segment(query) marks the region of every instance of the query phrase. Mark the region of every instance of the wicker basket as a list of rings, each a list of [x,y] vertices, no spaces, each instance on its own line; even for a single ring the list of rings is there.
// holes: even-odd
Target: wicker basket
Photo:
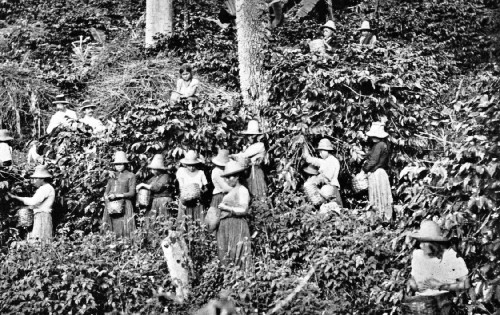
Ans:
[[[352,183],[353,181],[353,188],[355,192],[360,192],[368,189],[368,178],[367,174],[363,171],[362,171],[354,177]]]
[[[123,199],[119,199],[117,200],[109,201],[107,205],[107,209],[109,214],[122,214],[124,211],[124,201]]]
[[[334,186],[327,184],[325,185],[323,185],[319,191],[320,195],[326,200],[329,200],[335,197],[335,190]]]
[[[316,39],[309,42],[309,47],[311,52],[317,52],[324,53],[326,50],[325,45],[323,39]]]
[[[138,190],[137,197],[137,205],[140,207],[146,207],[149,205],[151,197],[151,191],[148,189],[142,188]]]
[[[304,191],[310,201],[315,205],[320,205],[324,200],[320,193],[320,191],[317,186],[313,183],[315,182],[307,181],[304,184]]]
[[[200,186],[198,184],[192,183],[194,184],[189,184],[182,187],[181,190],[180,195],[180,199],[184,204],[187,203],[192,202],[200,198],[201,194]]]
[[[216,207],[210,207],[207,212],[205,218],[205,224],[206,224],[209,231],[211,232],[216,231],[218,227],[220,222],[221,210]]]
[[[33,209],[27,208],[20,208],[17,213],[18,215],[18,225],[22,227],[30,227],[33,225],[34,219],[34,213]]]
[[[441,313],[438,304],[437,299],[433,296],[416,296],[412,297],[407,297],[402,303],[402,308],[403,314],[410,315],[440,315]]]

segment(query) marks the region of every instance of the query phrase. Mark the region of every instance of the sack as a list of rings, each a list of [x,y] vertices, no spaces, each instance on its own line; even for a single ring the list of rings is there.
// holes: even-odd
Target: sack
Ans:
[[[309,47],[311,52],[317,52],[324,53],[326,50],[325,45],[323,39],[316,39],[309,42]]]
[[[34,219],[34,213],[33,209],[27,208],[20,208],[17,213],[18,215],[18,225],[22,227],[30,227],[33,225]]]
[[[137,197],[137,202],[138,206],[142,207],[146,207],[148,206],[150,202],[151,192],[149,189],[142,188],[138,190]]]
[[[322,195],[321,197],[320,191],[316,184],[312,181],[306,181],[304,184],[304,191],[309,200],[314,204],[312,205],[320,205],[324,201]]]
[[[211,232],[216,231],[218,227],[220,222],[221,212],[219,208],[215,207],[210,207],[207,212],[205,216],[205,224],[206,224],[209,231]]]
[[[109,214],[122,214],[124,211],[124,201],[123,199],[119,199],[117,200],[109,201],[107,205],[107,209]]]
[[[184,186],[185,187],[181,187],[180,198],[181,202],[184,204],[191,202],[192,202],[199,199],[201,195],[201,190],[199,185],[194,183],[193,184],[189,184]]]
[[[354,177],[352,183],[353,181],[353,188],[355,192],[360,192],[368,189],[368,178],[367,174],[363,171],[362,171]]]

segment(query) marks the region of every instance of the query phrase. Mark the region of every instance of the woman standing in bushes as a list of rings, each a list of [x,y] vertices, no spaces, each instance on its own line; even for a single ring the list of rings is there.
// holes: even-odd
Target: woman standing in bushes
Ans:
[[[266,151],[264,143],[258,141],[258,136],[263,134],[259,129],[258,121],[254,120],[250,120],[246,130],[241,133],[248,136],[248,142],[249,146],[241,153],[231,155],[232,159],[241,160],[249,159],[251,167],[250,173],[247,179],[247,186],[252,198],[261,200],[267,196],[267,187],[263,170],[260,166],[266,155]]]
[[[170,176],[166,172],[166,168],[164,164],[164,159],[162,154],[156,154],[148,166],[151,170],[153,177],[147,181],[148,182],[137,185],[136,190],[145,189],[150,190],[152,203],[150,209],[145,214],[146,221],[145,224],[147,229],[151,223],[150,221],[158,216],[162,216],[164,218],[169,218],[174,217],[174,213],[169,211],[168,204],[172,201],[173,193],[173,185]]]
[[[187,99],[193,101],[198,101],[198,97],[196,95],[199,83],[199,79],[193,78],[192,69],[189,64],[185,64],[181,66],[180,71],[181,78],[177,80],[176,90],[172,92],[171,97],[171,103],[176,103],[183,99]]]
[[[205,175],[203,171],[197,168],[201,163],[196,152],[192,150],[189,150],[180,162],[182,165],[176,173],[176,178],[179,184],[180,192],[180,199],[178,217],[179,223],[183,220],[185,215],[189,216],[194,220],[203,220],[203,206],[200,201],[201,193],[205,191],[208,183]]]
[[[368,154],[368,158],[363,167],[363,171],[368,174],[368,187],[369,201],[379,216],[383,218],[387,221],[392,219],[393,211],[393,202],[390,183],[386,170],[388,166],[389,158],[389,150],[388,145],[384,140],[388,137],[388,133],[384,131],[384,124],[380,122],[374,122],[371,127],[371,128],[366,134],[374,144]]]
[[[124,151],[116,151],[113,164],[117,172],[113,177],[108,180],[104,196],[106,203],[103,215],[103,230],[113,231],[119,237],[130,237],[131,233],[135,230],[135,220],[132,200],[135,195],[136,178],[134,174],[125,169],[129,162]]]
[[[217,156],[212,159],[212,163],[216,166],[212,171],[211,176],[212,182],[214,186],[213,195],[210,206],[213,207],[218,207],[222,200],[224,195],[230,191],[232,187],[228,185],[226,181],[222,176],[224,172],[224,167],[229,161],[229,151],[220,149]]]
[[[55,200],[55,191],[53,187],[48,181],[53,177],[44,165],[40,165],[35,168],[34,174],[31,176],[34,185],[37,189],[33,197],[19,197],[9,193],[9,196],[22,202],[26,205],[33,207],[34,218],[32,231],[28,235],[28,240],[33,241],[37,240],[42,241],[50,241],[52,238],[53,228],[51,211]]]
[[[219,227],[217,233],[217,241],[218,245],[219,259],[226,264],[233,263],[247,271],[252,269],[250,234],[247,219],[250,200],[250,195],[248,189],[242,185],[246,168],[240,162],[234,161],[229,161],[226,166],[222,176],[226,178],[228,184],[233,189],[226,195],[218,206],[221,211],[221,215]]]
[[[411,278],[408,282],[409,287],[416,292],[417,296],[405,299],[404,307],[408,308],[409,314],[424,314],[431,314],[430,311],[434,310],[434,314],[438,314],[445,315],[449,314],[452,307],[451,296],[450,292],[467,290],[470,286],[470,282],[468,278],[469,272],[463,258],[457,257],[457,253],[449,247],[448,239],[442,236],[441,230],[437,223],[429,220],[426,220],[421,223],[420,230],[416,233],[409,235],[420,243],[420,249],[414,250],[411,263]],[[417,310],[420,312],[411,312]]]
[[[340,206],[343,207],[343,205],[339,190],[340,189],[340,185],[338,180],[338,176],[340,171],[340,164],[337,158],[336,158],[330,153],[334,150],[332,143],[327,139],[325,138],[320,140],[317,148],[319,152],[320,158],[315,158],[310,155],[308,147],[304,145],[303,157],[306,161],[308,163],[314,166],[318,167],[319,176],[318,176],[322,183],[326,185],[331,185],[333,189],[335,202]]]
[[[9,134],[8,130],[4,129],[0,129],[0,167],[12,166],[12,148],[10,145],[10,141],[14,140],[13,139]]]

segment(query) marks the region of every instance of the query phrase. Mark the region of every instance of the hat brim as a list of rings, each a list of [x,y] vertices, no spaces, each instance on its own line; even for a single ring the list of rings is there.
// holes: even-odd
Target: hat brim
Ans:
[[[224,167],[229,161],[229,160],[225,162],[220,161],[222,160],[217,159],[217,157],[212,158],[212,163],[218,166]]]
[[[43,175],[38,175],[34,174],[29,177],[35,179],[38,178],[42,179],[45,178],[52,178],[53,176],[49,174]]]
[[[359,28],[358,31],[374,31],[370,28]]]
[[[246,131],[242,131],[241,134],[246,135],[261,135],[264,133],[260,132],[256,132]]]
[[[317,150],[333,151],[335,150],[332,148],[321,147],[317,147]]]
[[[389,136],[389,134],[385,132],[383,133],[372,133],[368,132],[365,134],[369,137],[384,138],[385,138]]]
[[[418,233],[413,233],[408,235],[411,237],[419,241],[432,242],[446,242],[450,240],[446,238],[441,236],[437,237],[438,236],[430,236],[422,235]]]
[[[67,101],[55,101],[51,103],[55,104],[69,104],[69,102]]]
[[[9,136],[7,137],[2,137],[1,136],[0,141],[9,141],[14,139],[14,138]]]
[[[128,164],[131,162],[127,161],[121,161],[117,162],[112,162],[111,164],[115,165],[116,164]]]
[[[146,167],[150,169],[163,170],[167,170],[167,167],[159,167],[152,165],[154,166],[149,165]]]
[[[313,175],[318,175],[319,173],[319,171],[314,171],[307,168],[304,168],[303,170],[306,174]]]
[[[180,163],[186,165],[194,165],[201,164],[203,163],[199,160],[187,160],[183,158],[183,159],[180,160]]]
[[[241,168],[243,169],[236,170],[229,173],[222,174],[221,177],[227,177],[237,174],[244,172],[247,168]]]
[[[336,28],[331,28],[333,27],[322,25],[324,26],[320,26],[320,30],[323,30],[321,29],[327,28],[333,31],[336,31]]]
[[[95,108],[98,106],[94,105],[85,105],[87,106],[82,106],[81,109],[82,110],[89,108]]]

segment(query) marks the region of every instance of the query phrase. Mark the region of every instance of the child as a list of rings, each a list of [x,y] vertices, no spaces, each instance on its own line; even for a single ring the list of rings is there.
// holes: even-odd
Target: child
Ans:
[[[172,104],[178,103],[181,99],[188,99],[192,101],[197,101],[198,99],[196,95],[199,83],[199,79],[193,78],[191,65],[185,64],[181,66],[180,71],[181,78],[179,78],[177,82],[176,91],[173,91],[170,99]]]

